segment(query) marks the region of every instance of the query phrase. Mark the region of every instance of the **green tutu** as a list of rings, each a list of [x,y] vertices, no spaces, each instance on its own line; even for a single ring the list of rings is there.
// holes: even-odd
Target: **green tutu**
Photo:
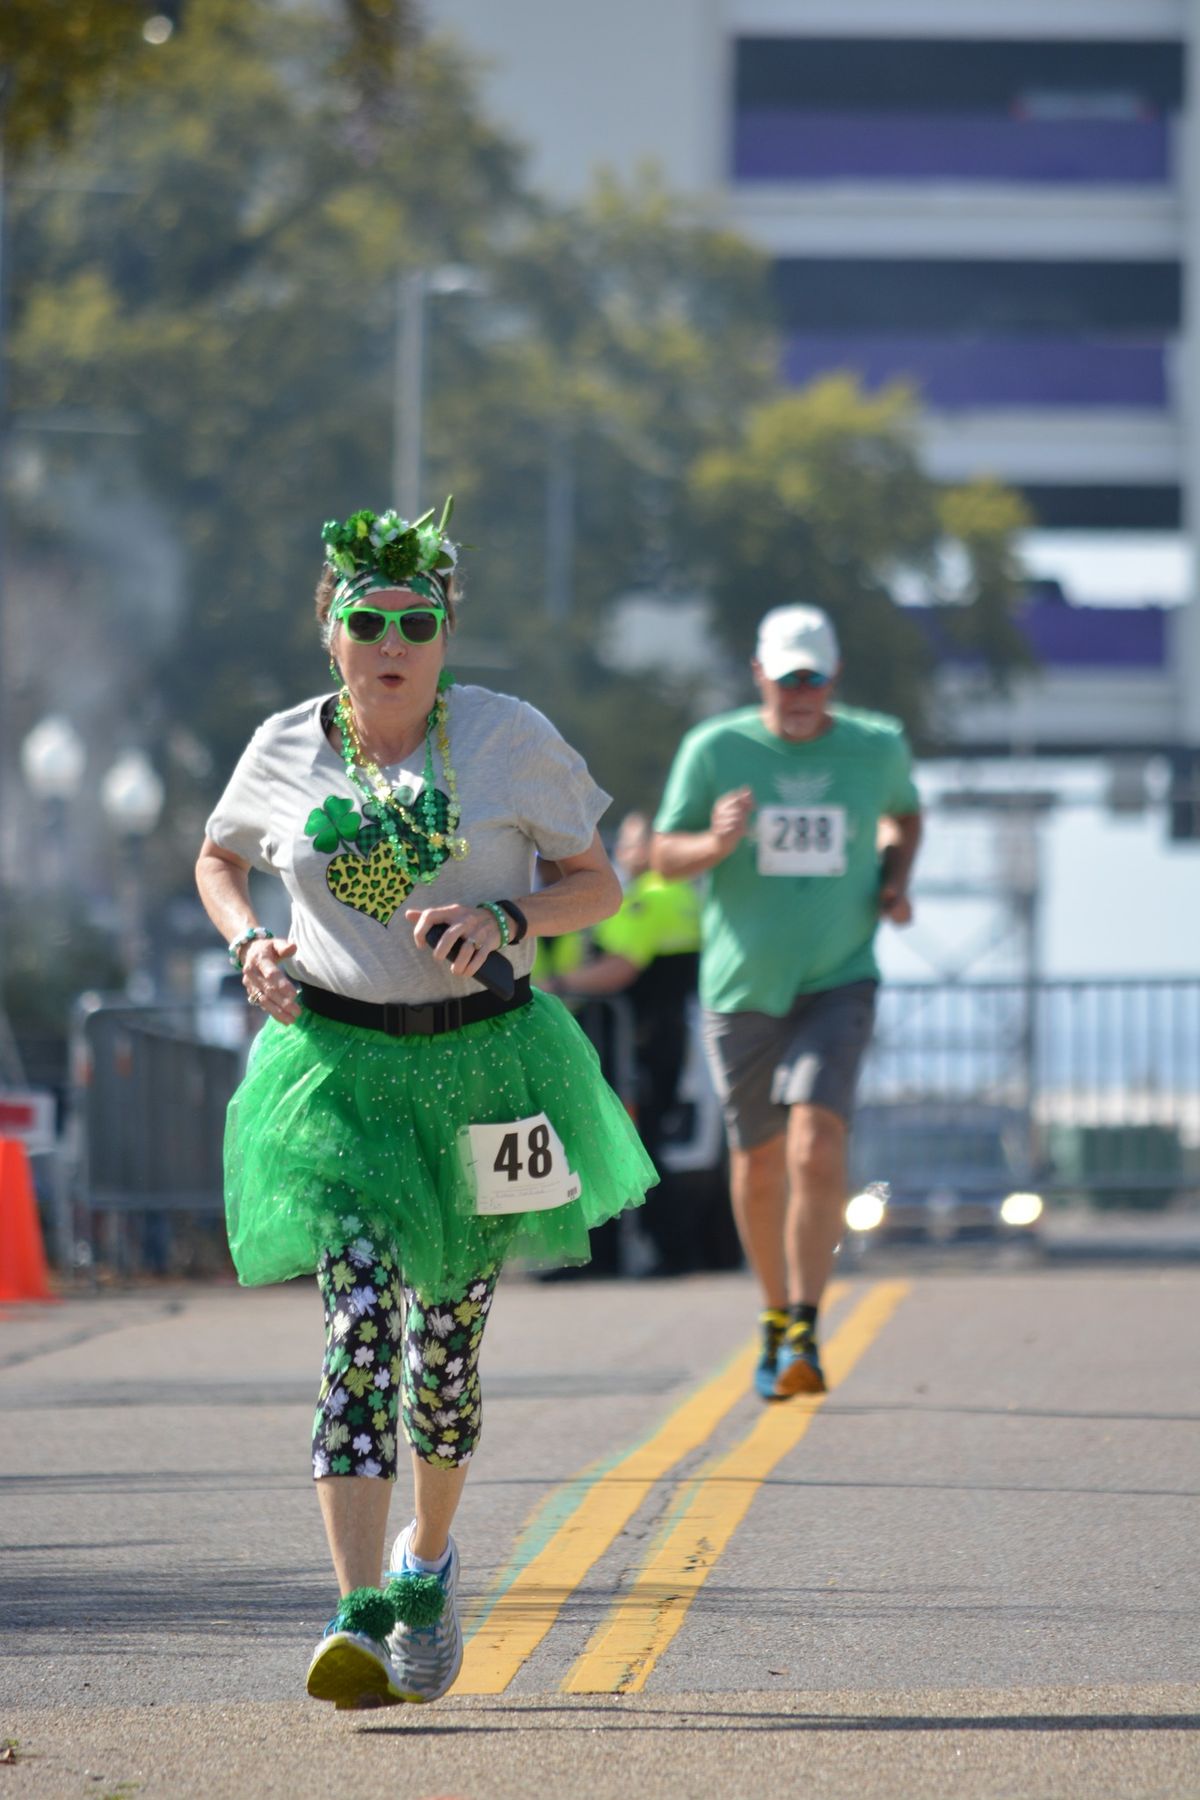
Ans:
[[[543,1267],[587,1262],[588,1231],[640,1201],[659,1177],[622,1104],[601,1075],[597,1053],[560,1001],[535,989],[529,1005],[440,1035],[395,1037],[307,1013],[291,1026],[268,1020],[252,1047],[247,1073],[229,1105],[225,1147],[228,1238],[240,1281],[254,1286],[313,1272],[324,1249],[339,1250],[361,1234],[396,1247],[405,1284],[434,1299],[455,1292],[511,1254]],[[582,1186],[578,1197],[550,1210],[486,1217],[475,1214],[475,1188],[460,1152],[459,1128],[467,1124],[503,1124],[546,1113]]]

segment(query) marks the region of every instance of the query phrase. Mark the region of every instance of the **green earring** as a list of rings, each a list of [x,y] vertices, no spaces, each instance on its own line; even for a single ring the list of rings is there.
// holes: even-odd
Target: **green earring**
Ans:
[[[329,670],[335,686],[340,689],[343,684],[343,679],[340,671],[331,654],[329,661]]]

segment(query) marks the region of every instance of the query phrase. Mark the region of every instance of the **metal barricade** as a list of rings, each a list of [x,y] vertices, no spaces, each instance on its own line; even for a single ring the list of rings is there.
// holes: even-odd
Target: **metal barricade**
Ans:
[[[678,1174],[721,1170],[725,1151],[722,1117],[701,1044],[698,1002],[692,1001],[687,1010],[686,1047],[676,1098],[661,1148],[664,1166]],[[635,1020],[631,1002],[624,994],[590,998],[576,1011],[578,1022],[597,1050],[605,1077],[637,1120],[638,1077]]]
[[[1017,1164],[1028,1165],[1045,1197],[1108,1207],[1200,1205],[1200,980],[1127,980],[896,984],[881,989],[877,1032],[864,1069],[860,1102],[894,1119],[937,1105],[964,1126],[984,1108],[1002,1121]],[[55,1240],[120,1268],[161,1265],[184,1216],[207,1221],[215,1243],[222,1243],[222,1147],[226,1106],[240,1078],[256,1018],[241,1001],[148,1007],[106,1000],[78,1011],[74,1029],[71,1167]],[[681,1122],[663,1146],[663,1164],[679,1174],[719,1173],[723,1148],[719,1114],[694,1036],[680,1090]],[[599,1049],[606,1076],[634,1112],[637,1082],[632,1012],[624,996],[589,1002],[579,1020]]]
[[[76,1011],[72,1036],[72,1125],[75,1169],[73,1234],[78,1262],[102,1261],[122,1269],[149,1265],[165,1273],[177,1218],[185,1214],[216,1220],[223,1214],[222,1151],[226,1108],[244,1068],[248,1016],[245,1006],[219,1002],[140,1007],[115,1000],[91,1000]]]
[[[627,996],[618,994],[609,996],[591,996],[573,1003],[572,1008],[578,1023],[597,1051],[604,1076],[631,1112],[636,1112],[637,1078],[634,1014]]]
[[[1047,1196],[1109,1207],[1200,1203],[1200,981],[1191,979],[1116,979],[895,984],[881,989],[876,1035],[864,1069],[859,1101],[899,1117],[907,1106],[1003,1110],[1010,1138],[1025,1140],[1021,1154]]]

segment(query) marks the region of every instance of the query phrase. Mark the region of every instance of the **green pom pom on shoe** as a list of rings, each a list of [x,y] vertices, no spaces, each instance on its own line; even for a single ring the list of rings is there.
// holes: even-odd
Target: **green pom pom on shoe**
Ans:
[[[343,1598],[330,1627],[331,1631],[353,1632],[383,1643],[398,1623],[413,1629],[423,1630],[435,1625],[441,1617],[445,1601],[445,1590],[438,1575],[407,1571],[391,1578],[385,1591],[367,1587],[354,1590]]]
[[[374,1588],[364,1587],[353,1590],[342,1599],[333,1622],[333,1630],[358,1633],[381,1643],[385,1641],[395,1624],[396,1614],[390,1595]]]
[[[407,1571],[390,1579],[385,1597],[392,1607],[395,1621],[417,1631],[427,1629],[437,1623],[442,1614],[446,1593],[438,1575]]]

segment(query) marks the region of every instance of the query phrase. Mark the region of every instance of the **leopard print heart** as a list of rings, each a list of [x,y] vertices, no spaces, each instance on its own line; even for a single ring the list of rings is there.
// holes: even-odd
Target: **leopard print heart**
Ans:
[[[378,804],[370,801],[363,807],[364,821],[357,838],[358,850],[335,855],[326,867],[326,881],[331,892],[340,901],[386,925],[407,898],[415,884],[411,875],[397,867],[389,838],[384,834]],[[398,834],[413,863],[425,874],[433,874],[447,859],[449,852],[445,845],[435,847],[402,820],[397,820]],[[433,792],[433,829],[445,832],[449,821],[449,801],[436,787]]]
[[[325,868],[327,885],[336,899],[376,920],[386,927],[397,909],[405,901],[413,886],[411,876],[397,866],[389,840],[384,839],[376,843],[368,857],[350,851],[333,857]]]

